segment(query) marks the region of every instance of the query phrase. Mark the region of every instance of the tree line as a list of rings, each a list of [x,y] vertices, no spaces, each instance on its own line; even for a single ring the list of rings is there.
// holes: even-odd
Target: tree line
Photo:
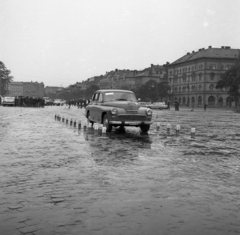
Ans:
[[[13,78],[13,76],[10,76],[11,71],[7,69],[3,62],[0,61],[0,95],[3,96],[7,95],[7,87],[8,83],[12,82]]]

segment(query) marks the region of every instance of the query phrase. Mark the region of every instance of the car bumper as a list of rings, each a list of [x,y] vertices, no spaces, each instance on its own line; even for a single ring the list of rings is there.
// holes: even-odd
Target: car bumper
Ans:
[[[2,105],[15,105],[15,103],[13,102],[2,102]]]
[[[110,121],[108,122],[112,125],[116,125],[131,126],[136,126],[147,125],[151,125],[152,123],[152,121]]]

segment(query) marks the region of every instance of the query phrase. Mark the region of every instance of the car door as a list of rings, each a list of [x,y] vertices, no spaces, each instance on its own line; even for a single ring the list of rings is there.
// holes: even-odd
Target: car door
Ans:
[[[100,91],[97,97],[96,96],[95,108],[96,122],[101,123],[102,112],[103,110],[102,106],[103,102],[103,95]]]
[[[97,101],[99,94],[100,93],[95,93],[93,96],[92,101],[90,105],[91,105],[90,110],[90,116],[92,121],[97,122],[97,113],[96,111],[97,107],[96,109],[97,105]]]

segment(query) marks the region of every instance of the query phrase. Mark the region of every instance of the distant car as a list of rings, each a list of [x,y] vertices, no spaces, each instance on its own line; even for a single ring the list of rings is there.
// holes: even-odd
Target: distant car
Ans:
[[[62,106],[67,102],[65,100],[59,99],[55,99],[53,103],[54,105],[58,106]]]
[[[106,131],[109,132],[111,131],[113,126],[115,127],[119,126],[121,127],[128,126],[132,126],[139,127],[143,133],[147,133],[149,130],[152,123],[152,110],[146,107],[142,107],[138,103],[134,93],[131,91],[125,90],[109,89],[104,90],[100,90],[96,91],[93,95],[90,103],[86,106],[85,115],[90,123],[99,123],[106,127]]]
[[[8,105],[13,106],[15,105],[15,97],[2,97],[2,106],[10,106]]]
[[[155,103],[149,104],[148,103],[147,107],[153,109],[158,109],[162,110],[163,109],[167,109],[168,107],[167,103],[166,105],[165,102],[153,102]]]

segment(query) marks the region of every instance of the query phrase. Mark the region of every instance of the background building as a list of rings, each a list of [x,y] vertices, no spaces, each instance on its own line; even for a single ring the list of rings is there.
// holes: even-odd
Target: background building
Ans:
[[[37,97],[41,97],[41,99],[44,95],[44,85],[43,83],[33,82],[12,82],[8,84],[8,96],[24,96]]]
[[[230,102],[229,101],[228,91],[224,89],[220,90],[215,88],[217,83],[220,79],[222,74],[234,64],[236,60],[239,55],[239,49],[232,49],[229,47],[213,48],[210,46],[206,49],[202,48],[197,51],[192,51],[192,53],[188,53],[168,66],[168,80],[171,87],[171,98],[172,102],[177,101],[181,104],[186,105],[193,105],[202,106],[205,104],[212,107],[217,107],[228,106]]]
[[[151,67],[145,69],[140,71],[136,70],[121,70],[115,69],[115,71],[111,71],[106,73],[99,81],[99,85],[101,89],[115,88],[116,89],[123,89],[121,88],[128,89],[139,88],[150,80],[153,80],[157,82],[163,81],[164,78],[166,78],[166,67],[162,65],[155,65],[151,64]]]

